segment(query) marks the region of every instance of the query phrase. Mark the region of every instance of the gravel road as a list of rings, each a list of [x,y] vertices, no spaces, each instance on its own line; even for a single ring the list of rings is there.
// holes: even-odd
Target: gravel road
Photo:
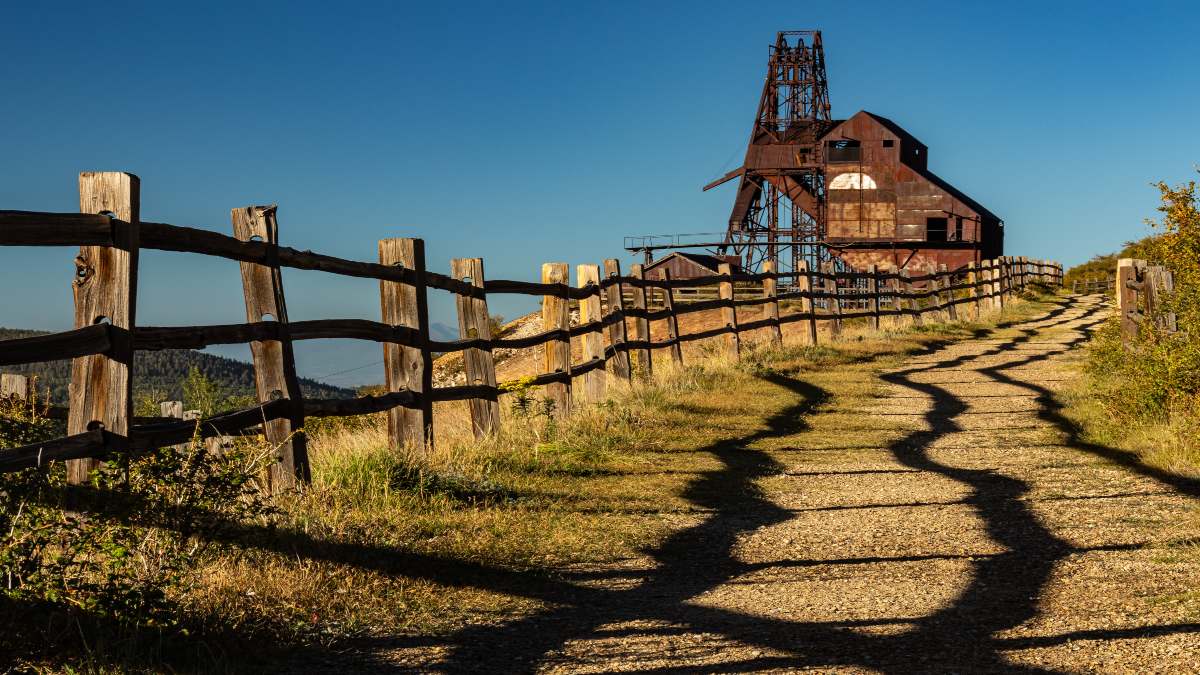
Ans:
[[[504,624],[470,627],[448,637],[402,640],[379,653],[390,669],[448,672],[645,673],[688,672],[1200,672],[1200,566],[1195,562],[1200,530],[1195,506],[1200,482],[1161,472],[1118,450],[1082,442],[1067,424],[1051,394],[1078,368],[1079,348],[1108,310],[1096,296],[1067,299],[1043,316],[980,333],[974,340],[939,345],[888,371],[861,369],[850,375],[872,384],[862,396],[834,397],[819,384],[777,375],[769,379],[796,392],[797,404],[773,416],[764,429],[705,448],[722,462],[722,469],[697,475],[685,495],[699,510],[659,547],[621,565],[567,571],[561,578],[521,584],[519,578],[494,581],[548,603],[540,613]]]

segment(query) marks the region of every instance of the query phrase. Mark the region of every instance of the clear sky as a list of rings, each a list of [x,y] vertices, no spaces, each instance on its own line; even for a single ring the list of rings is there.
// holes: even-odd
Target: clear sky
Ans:
[[[1156,203],[1155,180],[1186,181],[1200,160],[1200,91],[1195,48],[1200,22],[1196,2],[855,2],[851,3],[619,2],[587,3],[121,3],[5,3],[1,9],[0,209],[77,210],[76,174],[84,170],[125,170],[142,177],[142,218],[230,232],[229,209],[251,203],[278,202],[282,243],[357,259],[375,259],[377,238],[424,236],[432,269],[447,270],[450,257],[484,256],[489,278],[535,279],[542,261],[590,262],[621,255],[624,234],[722,231],[735,184],[702,194],[699,187],[740,163],[760,90],[768,48],[777,30],[817,28],[824,32],[833,114],[840,119],[863,108],[891,118],[930,146],[930,168],[1006,219],[1006,253],[1079,262],[1144,234]],[[245,318],[236,263],[149,251],[143,255],[137,321],[145,326],[237,322]],[[1,326],[62,330],[70,327],[72,252],[62,249],[0,249]],[[377,285],[309,272],[284,272],[290,318],[379,318]],[[299,349],[302,375],[319,376],[364,366],[329,378],[340,385],[381,380],[375,343],[306,344]],[[510,317],[532,308],[532,301],[493,299],[492,310]],[[434,298],[435,319],[454,324],[449,297]]]

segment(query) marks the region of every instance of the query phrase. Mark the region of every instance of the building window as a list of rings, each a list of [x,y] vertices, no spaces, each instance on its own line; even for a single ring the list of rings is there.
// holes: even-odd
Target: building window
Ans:
[[[828,190],[845,190],[850,189],[869,190],[873,190],[878,188],[877,184],[872,177],[864,173],[852,172],[840,174],[833,178],[828,185]]]
[[[895,142],[891,139],[885,139],[882,143],[883,147],[888,148],[893,147]]]
[[[955,225],[954,236],[953,241],[963,241],[964,225],[963,221],[963,217],[957,215]]]
[[[826,141],[827,161],[832,162],[857,162],[861,161],[861,146],[859,141],[850,139]]]
[[[946,242],[947,238],[948,218],[944,217],[927,217],[926,240],[930,242]]]

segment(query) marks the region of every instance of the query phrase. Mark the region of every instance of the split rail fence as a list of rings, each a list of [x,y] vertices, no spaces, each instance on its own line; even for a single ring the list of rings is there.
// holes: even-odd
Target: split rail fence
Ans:
[[[1073,293],[1086,294],[1107,293],[1113,290],[1116,285],[1116,276],[1111,274],[1106,274],[1105,276],[1099,277],[1090,277],[1082,279],[1073,279],[1071,285],[1071,289]]]
[[[1174,279],[1171,271],[1160,265],[1150,265],[1146,260],[1126,258],[1118,261],[1116,276],[1116,291],[1118,311],[1120,317],[1122,344],[1128,350],[1146,321],[1153,321],[1158,330],[1170,333],[1177,332],[1175,313],[1162,311],[1162,298],[1174,292]]]
[[[359,415],[386,412],[392,446],[428,447],[433,441],[433,402],[467,400],[476,436],[496,431],[501,411],[492,349],[543,348],[544,372],[522,384],[544,387],[558,414],[569,413],[574,397],[590,402],[604,399],[607,376],[624,381],[652,370],[652,350],[667,349],[673,362],[682,364],[684,342],[721,337],[727,353],[736,356],[748,331],[765,331],[771,343],[783,343],[782,325],[803,321],[805,341],[816,343],[819,322],[830,322],[836,334],[844,320],[865,319],[878,329],[882,318],[920,322],[928,315],[953,320],[1002,308],[1017,291],[1031,284],[1061,285],[1062,267],[1057,262],[1006,257],[952,271],[875,270],[836,273],[805,268],[779,274],[769,262],[761,274],[735,274],[724,264],[717,275],[681,280],[644,278],[640,264],[623,276],[618,259],[577,267],[577,285],[570,285],[567,263],[544,263],[540,283],[485,278],[482,258],[455,258],[449,275],[428,271],[422,239],[383,239],[378,244],[378,262],[361,262],[280,246],[275,206],[249,206],[232,210],[232,236],[196,228],[140,221],[140,180],[130,173],[82,173],[79,178],[80,214],[0,211],[0,246],[80,246],[76,262],[74,331],[0,342],[0,366],[72,358],[66,438],[0,451],[0,473],[66,460],[69,482],[82,483],[103,458],[115,451],[133,453],[189,442],[197,433],[208,439],[258,429],[278,451],[268,479],[275,491],[309,480],[307,451],[302,428],[306,417]],[[139,350],[190,349],[233,343],[251,344],[259,405],[195,420],[132,417],[133,353]],[[243,324],[168,327],[139,326],[135,322],[139,251],[147,249],[216,256],[240,262],[247,319]],[[301,395],[293,353],[293,341],[347,337],[383,343],[386,394],[348,399],[307,399]],[[380,281],[382,321],[356,319],[288,321],[280,268],[313,270]],[[525,337],[493,337],[486,302],[496,293],[542,296],[543,332]],[[460,339],[444,342],[430,337],[428,290],[448,291],[456,296]],[[432,378],[434,354],[463,351],[466,385],[433,388]],[[685,314],[720,310],[720,327],[681,335],[678,318]],[[717,298],[684,304],[673,302],[677,290],[716,287]],[[583,361],[572,364],[570,339],[582,337]],[[652,321],[665,321],[667,339],[651,340]],[[740,322],[738,309],[761,307],[761,318]],[[660,295],[662,309],[647,308],[647,291]],[[578,303],[579,321],[571,325],[571,301]],[[744,284],[760,285],[752,297],[745,297]],[[788,290],[777,292],[780,279]]]

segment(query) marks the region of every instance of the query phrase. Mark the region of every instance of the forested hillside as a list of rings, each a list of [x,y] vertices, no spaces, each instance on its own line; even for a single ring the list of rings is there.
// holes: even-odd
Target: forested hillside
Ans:
[[[135,393],[170,400],[182,399],[182,383],[192,366],[221,388],[226,395],[246,394],[254,392],[254,371],[251,364],[192,350],[163,350],[135,353]],[[0,367],[0,372],[30,374],[39,376],[39,388],[49,388],[52,400],[57,403],[66,403],[70,364],[65,360],[22,365]],[[354,396],[353,391],[302,378],[301,383],[305,395],[317,398],[340,398]],[[0,328],[0,340],[36,336],[46,332]]]

